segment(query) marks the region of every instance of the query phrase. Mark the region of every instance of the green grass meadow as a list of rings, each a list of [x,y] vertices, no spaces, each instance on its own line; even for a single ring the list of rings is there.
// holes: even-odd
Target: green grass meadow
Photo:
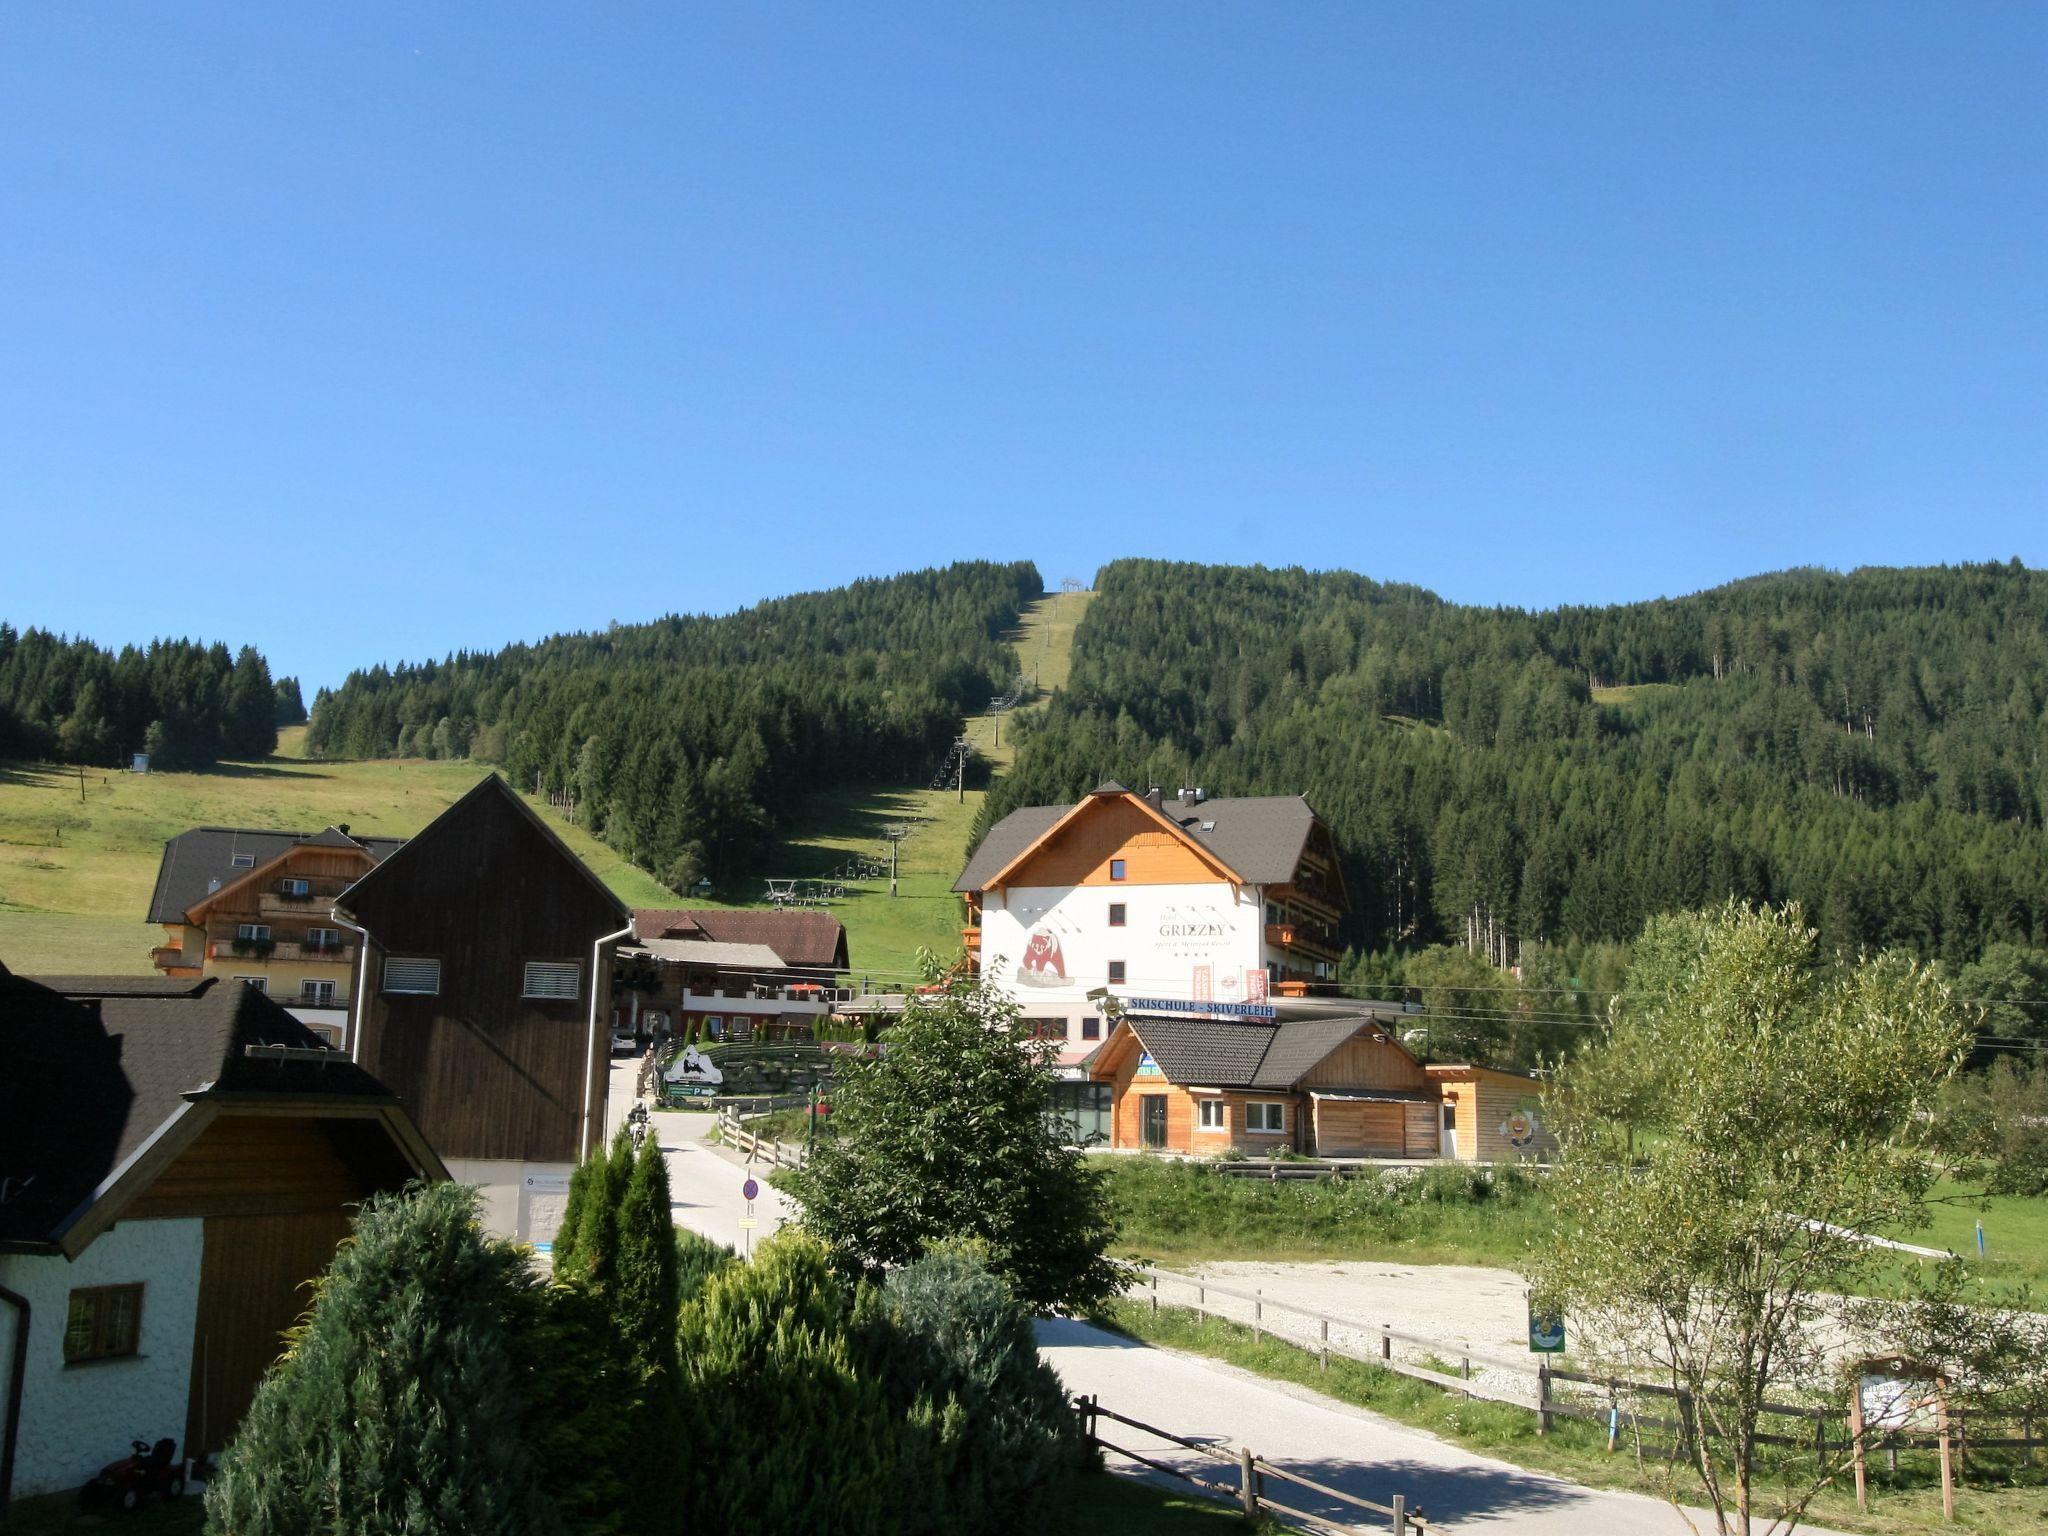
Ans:
[[[1539,1185],[1527,1175],[1489,1180],[1464,1167],[1430,1168],[1411,1180],[1369,1174],[1344,1179],[1268,1180],[1220,1175],[1201,1164],[1137,1156],[1102,1156],[1094,1164],[1103,1169],[1121,1224],[1120,1252],[1172,1265],[1228,1260],[1305,1261],[1350,1259],[1516,1267],[1550,1228],[1550,1212]]]
[[[226,764],[205,773],[131,773],[22,764],[0,764],[0,961],[25,974],[150,973],[149,951],[162,934],[145,920],[165,841],[194,826],[215,825],[312,831],[344,822],[357,834],[412,836],[491,770],[488,765],[466,761],[392,760],[329,763],[275,756],[261,763]],[[641,906],[674,903],[673,894],[560,815],[528,797],[535,809],[624,901]]]

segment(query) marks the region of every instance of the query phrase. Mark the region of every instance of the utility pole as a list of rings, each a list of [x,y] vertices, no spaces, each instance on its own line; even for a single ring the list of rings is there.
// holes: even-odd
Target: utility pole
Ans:
[[[968,738],[962,737],[956,745],[957,751],[957,803],[964,804],[964,771],[969,749]]]

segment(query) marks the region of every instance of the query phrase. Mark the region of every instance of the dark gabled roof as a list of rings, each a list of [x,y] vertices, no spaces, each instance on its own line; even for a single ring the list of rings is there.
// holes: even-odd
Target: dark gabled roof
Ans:
[[[1259,1069],[1280,1026],[1262,1023],[1221,1023],[1188,1019],[1151,1018],[1136,1019],[1127,1016],[1120,1025],[1129,1028],[1169,1081],[1181,1085],[1250,1087],[1257,1083]]]
[[[1303,797],[1296,795],[1196,799],[1191,796],[1165,798],[1154,808],[1251,885],[1283,884],[1294,878],[1316,815]],[[952,889],[961,892],[977,891],[1074,809],[1072,805],[1020,807],[990,829]],[[1110,782],[1092,793],[1096,796],[1129,793]]]
[[[397,1102],[385,1086],[339,1051],[325,1051],[317,1061],[248,1056],[250,1044],[319,1051],[323,1041],[262,992],[238,983],[208,979],[67,977],[36,979],[15,976],[0,968],[0,1175],[0,1242],[44,1242],[68,1226],[99,1188],[194,1101],[251,1096],[348,1100],[355,1104]]]
[[[825,912],[800,910],[643,909],[633,912],[636,939],[672,938],[764,946],[774,952],[784,968],[843,971],[848,965],[845,931],[841,923]]]
[[[199,827],[167,840],[146,921],[153,923],[178,923],[189,909],[216,889],[247,877],[297,846],[358,847],[380,862],[404,843],[404,838],[353,837],[332,826],[314,834],[272,829]],[[235,866],[233,856],[239,854],[252,855],[254,862],[247,866]]]
[[[1048,831],[1074,807],[1068,805],[1022,807],[1010,813],[989,830],[953,887],[956,892],[973,892],[983,890],[987,880],[1009,864]]]
[[[580,877],[600,896],[602,902],[622,928],[629,923],[630,910],[502,776],[492,771],[407,842],[409,846],[420,844],[443,828],[444,821],[454,825],[455,814],[468,806],[471,801],[487,796],[497,797],[529,822]],[[404,867],[405,860],[386,859],[382,860],[336,898],[337,909],[354,913],[362,892],[375,889],[388,877],[387,870]]]
[[[1290,1090],[1349,1039],[1377,1021],[1371,1012],[1349,1011],[1327,1017],[1273,1022],[1213,1020],[1126,1014],[1118,1026],[1129,1029],[1169,1081],[1182,1086]]]

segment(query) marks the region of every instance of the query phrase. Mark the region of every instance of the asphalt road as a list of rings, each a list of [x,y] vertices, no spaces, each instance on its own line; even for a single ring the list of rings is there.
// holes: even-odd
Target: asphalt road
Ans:
[[[782,1195],[768,1185],[768,1165],[748,1166],[741,1156],[705,1142],[714,1120],[709,1114],[655,1112],[650,1120],[667,1162],[671,1188],[671,1209],[674,1222],[745,1254],[751,1242],[762,1242],[782,1225],[790,1213]],[[638,1058],[614,1058],[607,1112],[609,1128],[615,1128],[632,1104]],[[750,1231],[740,1224],[748,1213],[742,1185],[751,1174],[760,1188],[752,1213],[759,1225]]]
[[[1691,1536],[1714,1529],[1712,1517],[1635,1494],[1591,1489],[1485,1457],[1304,1389],[1265,1380],[1221,1363],[1150,1347],[1070,1320],[1049,1319],[1039,1322],[1040,1351],[1061,1375],[1070,1393],[1094,1395],[1102,1405],[1196,1441],[1215,1442],[1232,1453],[1246,1444],[1262,1459],[1349,1493],[1386,1505],[1396,1491],[1452,1532],[1512,1532],[1517,1536]],[[1105,1421],[1103,1435],[1159,1461],[1234,1483],[1234,1472],[1195,1453]],[[1313,1513],[1381,1523],[1302,1488],[1273,1482],[1270,1495]],[[1818,1527],[1800,1527],[1813,1536],[1835,1536]],[[1112,1455],[1110,1465],[1133,1465]]]

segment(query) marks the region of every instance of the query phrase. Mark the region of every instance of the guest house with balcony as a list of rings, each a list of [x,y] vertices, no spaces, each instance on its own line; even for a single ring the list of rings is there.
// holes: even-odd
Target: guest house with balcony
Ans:
[[[341,1044],[358,956],[355,936],[330,916],[334,898],[404,844],[402,839],[352,836],[346,826],[331,826],[317,833],[218,827],[194,828],[166,842],[148,918],[163,927],[166,941],[150,952],[155,966],[166,978],[239,980],[269,995],[333,1044]]]

